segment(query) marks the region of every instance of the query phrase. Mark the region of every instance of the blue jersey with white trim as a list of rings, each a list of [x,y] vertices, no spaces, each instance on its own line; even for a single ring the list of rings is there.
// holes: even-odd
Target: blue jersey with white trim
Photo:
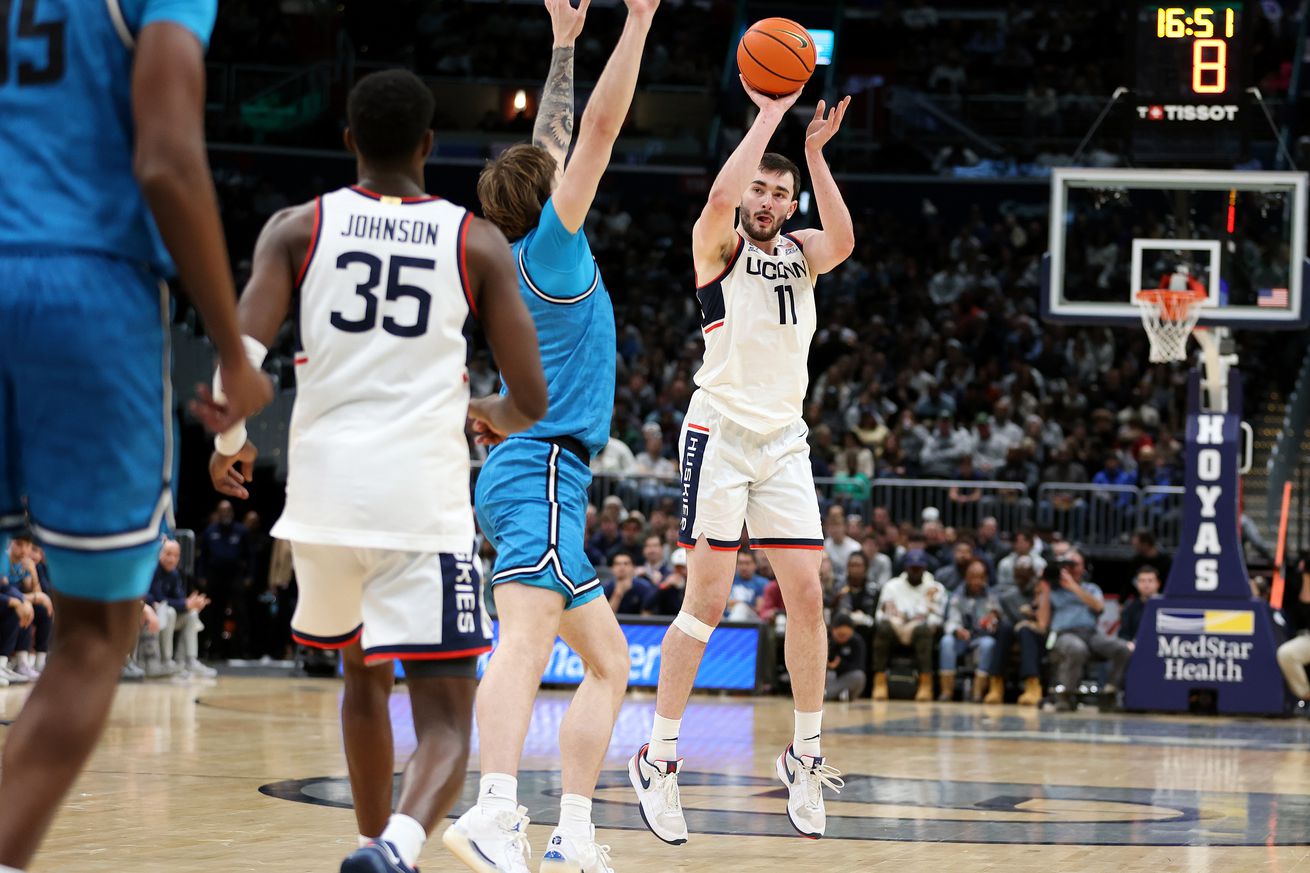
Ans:
[[[6,169],[0,192],[0,248],[39,250],[89,250],[145,263],[159,276],[171,275],[173,267],[133,173],[134,127],[131,96],[132,48],[137,34],[148,24],[167,21],[187,28],[206,46],[213,26],[218,0],[20,0],[0,4],[8,16],[0,25],[0,67],[0,165]]]
[[[551,199],[545,205],[537,227],[511,246],[519,269],[520,290],[535,322],[550,403],[546,417],[529,429],[515,436],[531,438],[571,437],[580,440],[594,456],[608,444],[615,388],[616,336],[612,304],[583,230],[571,234],[560,222]]]

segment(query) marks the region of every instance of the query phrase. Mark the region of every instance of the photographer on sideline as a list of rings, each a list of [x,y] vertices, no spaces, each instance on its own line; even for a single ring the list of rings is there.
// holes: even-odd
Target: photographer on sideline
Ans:
[[[1111,709],[1117,705],[1117,698],[1132,651],[1126,641],[1104,635],[1097,626],[1097,618],[1104,608],[1103,594],[1099,586],[1085,578],[1085,560],[1076,550],[1070,550],[1062,561],[1052,563],[1044,570],[1038,588],[1038,623],[1044,632],[1054,636],[1053,652],[1057,670],[1056,706],[1058,710],[1071,711],[1075,708],[1075,694],[1089,657],[1093,654],[1110,662],[1110,672],[1102,691],[1102,709]]]

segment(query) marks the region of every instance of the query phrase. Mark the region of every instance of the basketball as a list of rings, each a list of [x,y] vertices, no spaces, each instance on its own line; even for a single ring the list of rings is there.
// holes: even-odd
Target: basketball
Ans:
[[[789,95],[802,88],[812,75],[816,65],[816,50],[813,38],[805,28],[790,19],[775,17],[759,21],[750,27],[740,41],[737,52],[737,61],[741,74],[752,88],[772,96]]]

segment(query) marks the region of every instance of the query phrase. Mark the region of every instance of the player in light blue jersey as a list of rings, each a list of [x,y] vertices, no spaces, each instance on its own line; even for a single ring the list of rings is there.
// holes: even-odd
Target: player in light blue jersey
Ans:
[[[644,45],[659,0],[629,0],[625,27],[584,112],[572,158],[566,162],[573,131],[573,46],[585,18],[587,0],[575,9],[568,0],[544,0],[553,24],[554,50],[532,144],[511,148],[486,168],[478,184],[484,214],[514,242],[522,294],[535,320],[549,395],[548,415],[532,428],[506,439],[479,421],[483,441],[495,444],[478,479],[474,500],[481,528],[497,548],[493,579],[500,640],[482,680],[477,705],[482,782],[478,803],[444,834],[444,843],[474,871],[524,873],[527,819],[517,802],[517,770],[538,686],[558,633],[583,661],[586,673],[559,728],[563,793],[558,827],[552,836],[541,868],[610,873],[606,851],[597,845],[590,813],[592,796],[629,676],[628,646],[584,551],[584,526],[590,480],[589,457],[606,446],[612,413],[616,344],[612,306],[582,228],[632,100]]]
[[[220,431],[269,402],[272,384],[249,361],[237,328],[234,291],[203,141],[204,52],[215,17],[216,0],[27,0],[0,3],[0,162],[6,173],[0,189],[0,407],[8,411],[0,424],[0,526],[10,532],[28,521],[45,550],[54,585],[58,645],[5,741],[0,781],[0,873],[29,864],[63,796],[95,746],[108,713],[122,662],[135,642],[164,527],[171,521],[174,454],[167,280],[176,268],[216,343],[226,394],[222,403],[206,395],[192,407],[207,425]]]

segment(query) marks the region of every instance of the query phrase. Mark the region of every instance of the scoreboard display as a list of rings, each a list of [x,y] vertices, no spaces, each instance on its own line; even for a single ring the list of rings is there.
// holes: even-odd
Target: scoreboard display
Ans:
[[[1142,162],[1187,162],[1195,167],[1210,164],[1230,165],[1242,157],[1246,141],[1247,87],[1247,4],[1242,2],[1213,2],[1203,5],[1138,4],[1134,32],[1135,101],[1133,122],[1133,157]]]

